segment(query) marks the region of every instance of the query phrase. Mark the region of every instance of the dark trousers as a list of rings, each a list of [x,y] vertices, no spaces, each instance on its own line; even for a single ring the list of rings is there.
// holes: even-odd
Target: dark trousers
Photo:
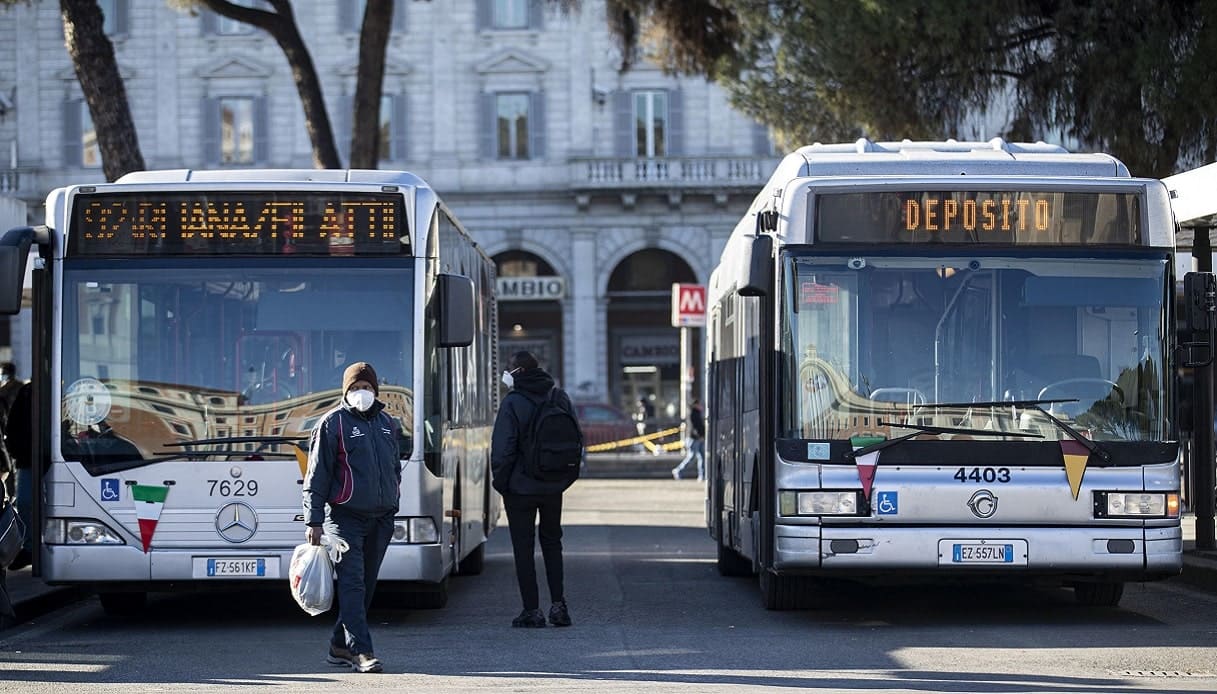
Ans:
[[[331,507],[325,529],[326,533],[340,537],[350,545],[336,566],[336,594],[340,614],[330,637],[333,645],[349,648],[353,653],[374,654],[367,616],[373,597],[379,570],[393,533],[393,513],[377,517],[364,516]]]
[[[539,609],[539,598],[534,554],[535,538],[539,535],[551,602],[564,601],[561,518],[562,493],[549,495],[505,495],[504,502],[512,544],[518,583],[524,609],[529,610]],[[539,530],[537,524],[538,512],[540,517]]]

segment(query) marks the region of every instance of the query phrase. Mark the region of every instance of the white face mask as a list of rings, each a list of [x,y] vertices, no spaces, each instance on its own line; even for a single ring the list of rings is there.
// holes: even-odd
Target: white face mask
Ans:
[[[503,371],[501,378],[502,383],[509,389],[514,386],[514,379],[513,375],[511,371]]]
[[[347,393],[346,398],[346,402],[352,407],[361,412],[367,411],[373,404],[375,400],[374,392],[368,390],[352,390]]]

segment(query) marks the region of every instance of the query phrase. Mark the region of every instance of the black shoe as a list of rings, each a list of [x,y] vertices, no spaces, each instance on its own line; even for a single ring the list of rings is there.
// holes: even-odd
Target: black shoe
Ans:
[[[533,628],[542,628],[546,626],[546,622],[545,617],[539,608],[530,610],[525,609],[512,622],[512,627]]]
[[[32,559],[31,552],[23,548],[19,551],[10,565],[9,564],[8,570],[13,571],[19,570],[30,566]]]
[[[565,600],[553,603],[549,612],[549,623],[556,627],[562,627],[571,626],[572,622]]]

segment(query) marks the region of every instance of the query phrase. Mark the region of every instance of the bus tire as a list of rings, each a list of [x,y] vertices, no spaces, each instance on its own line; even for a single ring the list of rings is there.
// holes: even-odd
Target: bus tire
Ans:
[[[445,607],[448,601],[448,580],[446,576],[440,583],[422,587],[413,587],[407,592],[401,594],[401,605],[408,609],[440,609]]]
[[[807,607],[810,602],[809,592],[812,586],[810,579],[798,576],[781,576],[767,570],[760,570],[759,575],[759,583],[763,604],[766,609],[778,611],[793,610]]]
[[[752,561],[734,550],[723,545],[720,541],[717,545],[717,566],[719,574],[723,576],[736,577],[749,576],[754,575]]]
[[[1085,582],[1074,584],[1074,591],[1075,599],[1079,605],[1091,607],[1117,607],[1120,601],[1124,590],[1124,582]]]
[[[479,575],[483,572],[485,557],[485,547],[486,543],[484,541],[476,547],[463,559],[458,563],[458,575]]]
[[[145,607],[147,595],[145,592],[100,592],[98,596],[105,613],[110,616],[133,616],[141,613]]]

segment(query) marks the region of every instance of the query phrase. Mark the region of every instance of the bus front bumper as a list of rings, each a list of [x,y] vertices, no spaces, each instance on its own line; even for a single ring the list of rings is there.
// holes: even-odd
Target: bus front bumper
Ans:
[[[785,525],[775,525],[774,568],[783,573],[834,575],[889,575],[893,570],[900,571],[967,575],[973,573],[1031,574],[1045,576],[1098,575],[1129,580],[1149,580],[1176,575],[1182,570],[1182,533],[1180,527],[952,527],[948,528]]]

